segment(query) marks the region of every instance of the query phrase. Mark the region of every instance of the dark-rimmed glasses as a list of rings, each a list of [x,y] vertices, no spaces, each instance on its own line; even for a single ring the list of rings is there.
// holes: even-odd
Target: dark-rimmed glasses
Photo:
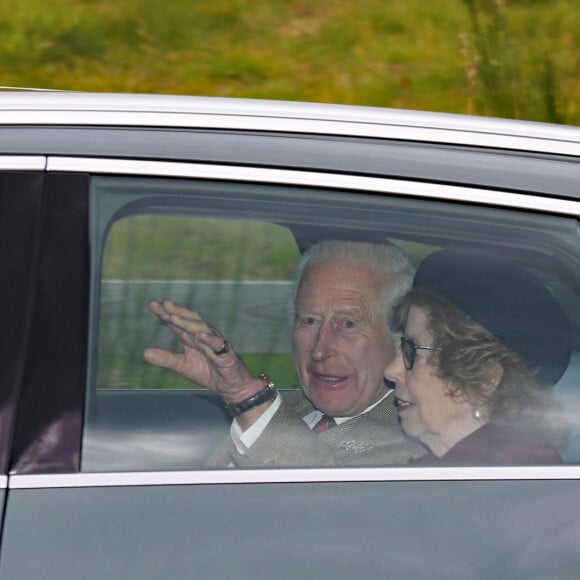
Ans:
[[[414,344],[411,340],[404,336],[401,336],[401,350],[405,367],[408,370],[412,370],[414,365],[417,350],[419,349],[437,351],[442,351],[443,349],[438,347],[419,345]]]

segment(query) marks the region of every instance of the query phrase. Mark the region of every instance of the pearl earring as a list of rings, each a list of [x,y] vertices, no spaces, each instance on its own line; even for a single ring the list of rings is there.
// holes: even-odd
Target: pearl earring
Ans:
[[[473,404],[472,411],[473,418],[480,422],[483,421],[485,415],[483,407],[479,405],[475,404]]]

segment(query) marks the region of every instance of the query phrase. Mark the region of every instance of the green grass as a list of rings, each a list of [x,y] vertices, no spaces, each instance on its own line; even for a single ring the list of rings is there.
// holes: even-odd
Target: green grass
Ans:
[[[295,241],[289,230],[278,225],[252,221],[151,215],[138,215],[118,220],[111,229],[105,246],[103,265],[103,279],[138,280],[238,281],[273,280],[287,281],[291,279],[299,254]],[[139,286],[136,294],[123,296],[121,307],[116,306],[114,315],[109,311],[110,305],[106,302],[101,306],[100,339],[97,375],[97,385],[101,388],[191,388],[191,383],[169,371],[155,368],[144,361],[142,354],[145,347],[155,344],[164,327],[158,323],[150,336],[143,336],[142,327],[134,325],[135,317],[143,316],[151,290],[146,283]],[[253,373],[267,372],[285,387],[296,385],[297,380],[291,355],[280,355],[275,352],[240,353]],[[240,306],[233,299],[222,307],[230,312],[230,323],[234,323]],[[175,339],[171,349],[180,350],[181,346]],[[219,303],[221,297],[217,292],[213,298]]]
[[[106,244],[103,265],[103,279],[202,280],[287,280],[291,279],[298,256],[296,245],[289,230],[273,224],[235,220],[220,220],[203,218],[158,216],[151,215],[126,218],[115,223],[111,230]]]
[[[579,86],[580,4],[575,0],[441,0],[433,3],[422,0],[319,0],[310,3],[304,0],[173,0],[163,3],[151,0],[22,0],[0,4],[0,83],[6,85],[35,86],[81,90],[234,96],[347,103],[466,113],[492,114],[579,124]],[[471,4],[478,15],[481,30],[476,35],[467,5]],[[490,43],[489,58],[482,58],[480,41],[484,36]],[[495,70],[491,86],[486,86],[486,73]],[[498,4],[505,5],[497,19]]]
[[[571,8],[557,2],[505,2],[498,0],[464,0],[464,4],[468,7],[473,31],[471,38],[463,38],[463,47],[468,65],[467,69],[472,74],[471,87],[474,106],[481,112],[507,117],[538,119],[554,122],[571,122],[578,119],[578,88],[580,59],[578,55],[579,5]],[[577,28],[573,31],[569,26],[571,22]]]
[[[97,388],[134,389],[186,389],[199,388],[186,379],[169,370],[156,367],[147,363],[139,352],[133,355],[121,356],[112,356],[104,353],[99,356],[99,367],[97,375]],[[264,372],[273,378],[278,388],[298,388],[299,382],[294,365],[294,360],[291,354],[286,355],[267,353],[263,354],[245,353],[239,353],[254,376]]]

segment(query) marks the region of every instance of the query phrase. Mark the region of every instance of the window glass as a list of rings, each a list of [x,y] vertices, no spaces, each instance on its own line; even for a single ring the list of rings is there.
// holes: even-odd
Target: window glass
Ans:
[[[100,324],[96,389],[192,388],[192,384],[175,373],[147,364],[143,357],[144,348],[154,345],[176,351],[179,347],[179,340],[148,311],[147,301],[168,299],[199,312],[210,323],[225,334],[254,372],[267,372],[289,387],[297,384],[290,344],[289,290],[291,277],[299,253],[291,232],[286,228],[271,223],[240,220],[151,215],[136,215],[123,218],[112,225],[105,244],[100,292]]]
[[[291,299],[293,274],[302,251],[321,240],[344,240],[395,244],[421,269],[433,256],[452,251],[468,256],[473,280],[485,270],[485,255],[493,268],[507,261],[547,291],[548,300],[562,314],[567,330],[545,337],[553,352],[567,360],[550,395],[562,406],[545,409],[569,428],[553,446],[564,461],[579,461],[578,396],[580,337],[580,261],[577,223],[571,219],[528,212],[410,198],[280,186],[180,180],[102,177],[94,180],[92,190],[92,290],[87,412],[82,464],[85,471],[201,469],[209,467],[280,467],[328,465],[403,465],[439,451],[421,429],[433,427],[429,422],[408,421],[423,400],[411,384],[420,377],[422,360],[432,365],[446,357],[438,335],[403,326],[391,330],[398,349],[401,335],[408,339],[404,350],[407,374],[399,375],[381,367],[394,430],[400,428],[389,387],[396,386],[395,394],[402,393],[399,409],[408,449],[386,448],[382,415],[387,398],[372,399],[357,422],[375,421],[369,429],[348,431],[349,417],[362,413],[355,403],[337,412],[338,424],[335,431],[315,435],[316,411],[305,404],[318,401],[316,392],[303,388],[307,398],[302,395],[295,361],[302,339],[323,323],[319,308],[303,307],[295,325]],[[148,300],[167,298],[198,312],[230,341],[254,375],[267,372],[281,394],[282,408],[258,430],[258,435],[232,447],[231,420],[219,396],[167,370],[145,363],[142,350],[152,345],[180,353],[180,343],[170,330],[147,310]],[[377,331],[372,315],[351,316],[329,316],[329,328],[347,348],[338,351],[344,363],[308,367],[318,382],[338,392],[351,374],[361,381],[376,367],[372,343],[362,343],[356,338]],[[522,303],[533,294],[531,288],[512,285],[506,273],[483,298],[520,293]],[[491,403],[482,406],[473,392],[466,401],[476,421],[487,420]],[[337,284],[351,280],[349,267],[341,269]],[[463,287],[460,274],[450,273],[454,289]],[[536,326],[530,322],[527,335],[536,334]],[[223,447],[226,459],[214,459]],[[495,320],[490,331],[501,332]],[[368,329],[357,334],[360,323]],[[442,379],[435,371],[430,380]]]

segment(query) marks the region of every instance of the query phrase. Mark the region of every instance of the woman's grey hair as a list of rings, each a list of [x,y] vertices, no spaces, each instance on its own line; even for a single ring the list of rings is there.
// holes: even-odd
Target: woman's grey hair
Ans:
[[[306,250],[299,261],[295,272],[293,284],[292,301],[293,310],[295,311],[300,284],[306,272],[316,265],[322,262],[338,262],[358,265],[364,264],[384,273],[385,277],[383,305],[383,313],[387,316],[392,305],[411,288],[415,269],[409,257],[398,247],[389,243],[373,243],[339,240],[324,240],[315,244]]]

